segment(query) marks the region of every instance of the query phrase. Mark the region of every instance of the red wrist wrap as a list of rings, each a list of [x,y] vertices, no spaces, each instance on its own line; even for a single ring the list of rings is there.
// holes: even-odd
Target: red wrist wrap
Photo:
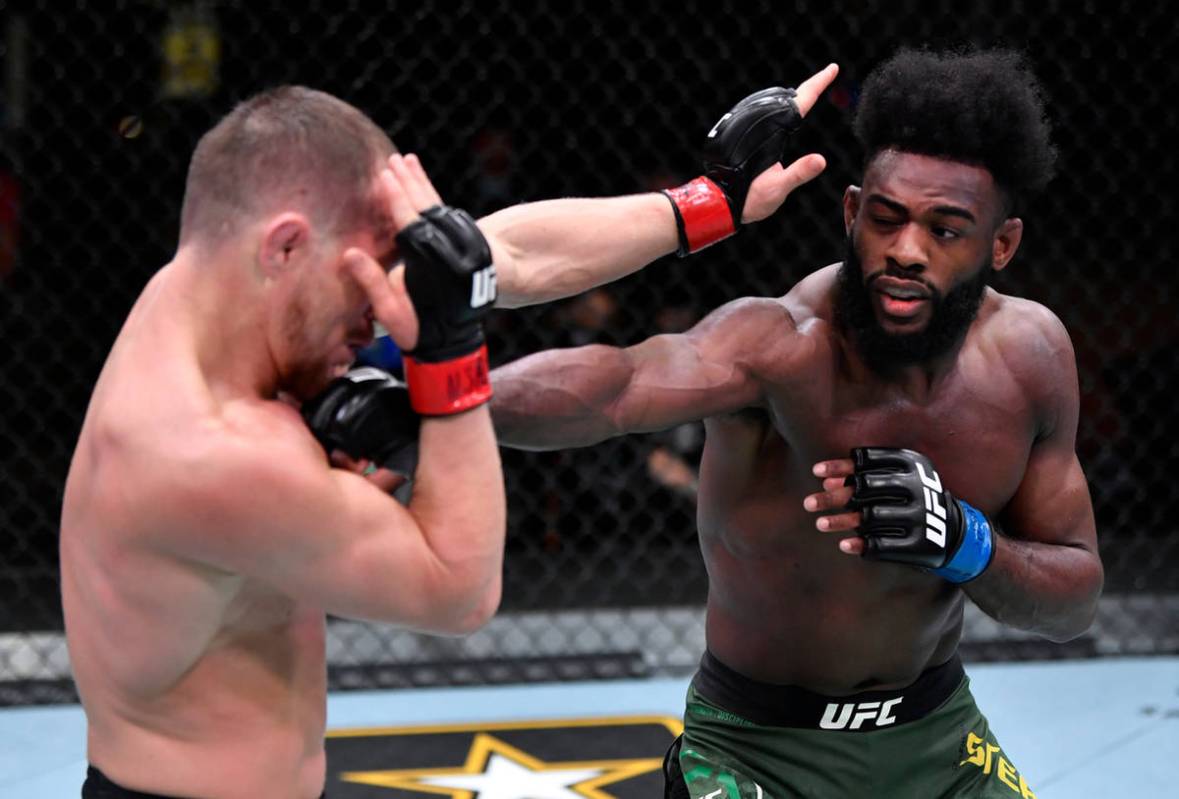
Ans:
[[[492,396],[486,344],[471,353],[449,360],[435,363],[418,361],[407,355],[404,359],[404,370],[412,408],[419,414],[433,416],[457,414],[475,407],[489,400]]]
[[[709,178],[701,176],[683,185],[664,192],[671,201],[676,211],[680,237],[680,256],[693,253],[732,235],[736,232],[730,207],[722,190]]]

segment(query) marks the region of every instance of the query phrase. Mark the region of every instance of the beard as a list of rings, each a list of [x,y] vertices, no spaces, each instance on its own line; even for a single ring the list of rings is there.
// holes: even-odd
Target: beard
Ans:
[[[317,343],[309,338],[312,315],[305,298],[296,297],[287,308],[283,318],[282,329],[283,339],[291,358],[280,376],[279,388],[300,400],[307,400],[326,388],[332,377],[328,366],[321,357],[313,357],[319,350]]]
[[[835,317],[838,326],[852,334],[867,365],[878,372],[890,372],[902,367],[926,363],[950,351],[961,341],[977,314],[987,287],[994,272],[992,259],[989,252],[976,276],[953,286],[944,296],[932,285],[925,283],[930,292],[931,316],[924,330],[910,333],[894,334],[882,329],[872,304],[870,281],[865,282],[862,262],[854,245],[853,236],[848,235],[846,256],[837,273],[837,294]]]

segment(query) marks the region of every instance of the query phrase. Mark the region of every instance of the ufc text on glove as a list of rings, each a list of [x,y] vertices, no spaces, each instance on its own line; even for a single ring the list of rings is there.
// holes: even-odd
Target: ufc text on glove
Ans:
[[[854,489],[848,508],[863,512],[859,532],[865,543],[864,558],[908,564],[924,568],[950,582],[963,583],[981,575],[990,564],[994,553],[995,526],[985,514],[963,501],[954,498],[944,487],[940,476],[927,457],[913,450],[894,448],[858,448],[851,451],[855,471],[844,483]]]
[[[422,218],[403,229],[395,238],[406,262],[405,285],[419,318],[420,332],[415,350],[404,353],[404,370],[414,411],[423,415],[448,415],[463,412],[491,399],[487,353],[481,321],[497,300],[496,276],[489,246],[473,219],[464,210],[438,205],[422,212]]]

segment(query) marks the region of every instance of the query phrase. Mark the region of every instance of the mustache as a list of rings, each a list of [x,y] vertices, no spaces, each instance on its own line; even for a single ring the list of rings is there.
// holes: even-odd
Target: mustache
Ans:
[[[834,312],[836,324],[851,333],[869,365],[882,373],[907,364],[925,362],[947,351],[962,339],[977,313],[985,292],[991,270],[989,260],[984,262],[977,276],[949,286],[941,292],[919,271],[906,269],[886,258],[883,265],[868,273],[853,236],[848,236],[844,260],[837,274],[837,294]],[[878,321],[873,305],[873,283],[885,276],[922,286],[931,301],[931,319],[922,331],[899,334],[886,333]]]
[[[882,277],[890,277],[916,283],[924,287],[933,299],[940,299],[942,295],[938,288],[922,276],[917,274],[913,274],[912,271],[890,263],[885,266],[870,273],[861,265],[864,270],[863,285],[869,289],[875,281]]]

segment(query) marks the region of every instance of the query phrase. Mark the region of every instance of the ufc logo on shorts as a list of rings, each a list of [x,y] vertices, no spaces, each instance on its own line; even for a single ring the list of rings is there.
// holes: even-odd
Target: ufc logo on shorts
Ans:
[[[946,508],[940,503],[940,496],[942,492],[942,486],[939,475],[931,469],[932,475],[927,475],[919,461],[916,466],[923,485],[924,499],[926,514],[926,538],[938,546],[944,548],[946,540],[946,529],[945,522],[947,515]]]
[[[819,726],[827,730],[860,729],[867,721],[874,727],[888,726],[896,722],[896,718],[892,714],[892,710],[903,701],[903,696],[883,702],[845,703],[828,703]]]
[[[472,289],[470,301],[470,308],[478,308],[495,301],[497,293],[495,266],[491,265],[475,273],[472,277]]]

